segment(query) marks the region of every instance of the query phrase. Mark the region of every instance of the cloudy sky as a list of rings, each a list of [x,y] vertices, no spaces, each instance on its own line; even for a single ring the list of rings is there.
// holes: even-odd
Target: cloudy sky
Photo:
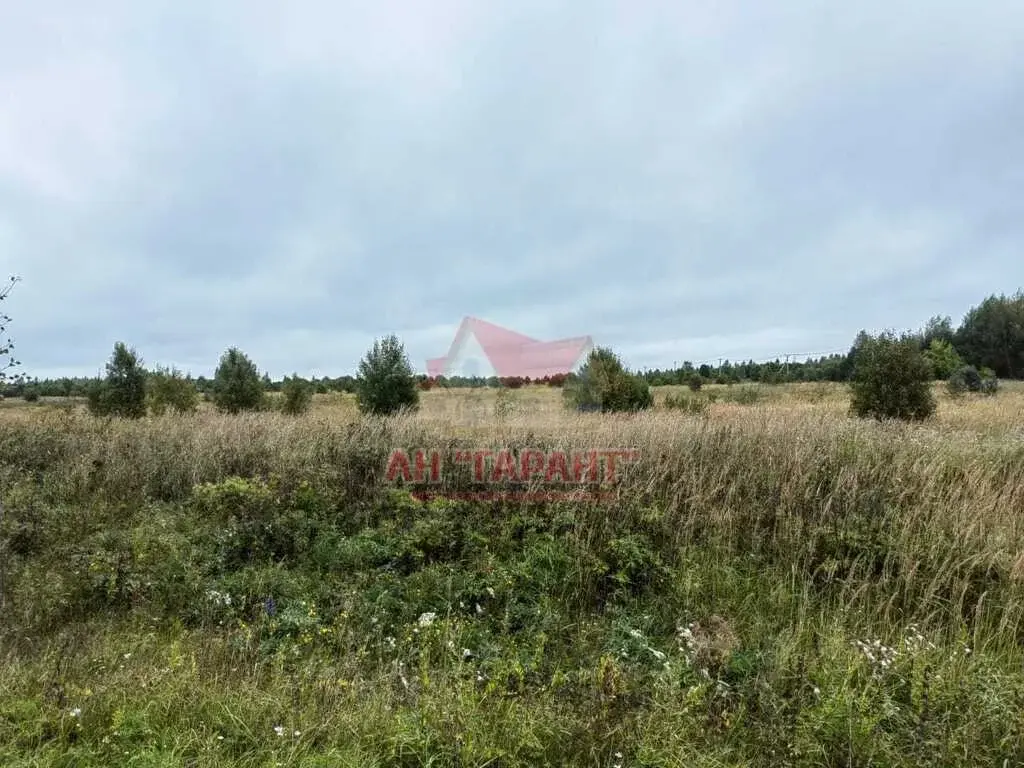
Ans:
[[[23,277],[5,304],[25,373],[41,376],[96,374],[118,339],[137,347],[144,360],[209,374],[225,348],[238,345],[272,376],[350,373],[375,337],[397,332],[416,367],[445,352],[462,316],[474,315],[542,339],[589,334],[638,367],[847,349],[858,329],[919,327],[935,313],[959,318],[984,296],[1024,288],[1024,7],[1016,0],[862,0],[858,3],[655,0],[415,0],[364,2],[65,2],[0,3],[0,270]]]

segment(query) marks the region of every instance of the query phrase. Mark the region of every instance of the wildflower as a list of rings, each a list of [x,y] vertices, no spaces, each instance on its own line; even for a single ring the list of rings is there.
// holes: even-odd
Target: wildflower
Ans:
[[[428,627],[434,622],[437,617],[436,613],[432,612],[425,612],[419,616],[418,621],[419,627]]]
[[[297,737],[301,736],[301,732],[299,730],[295,730],[293,733],[294,738],[295,737]]]
[[[276,725],[273,729],[277,736],[283,736],[284,728],[280,725]]]
[[[473,653],[469,648],[463,648],[462,653],[463,660],[467,660],[473,657]]]
[[[631,636],[638,639],[643,637],[643,635],[641,631],[636,629],[631,629],[629,632],[630,636]]]
[[[69,711],[72,717],[79,718],[81,717],[82,711],[80,707],[76,707]]]
[[[267,615],[273,617],[276,613],[276,603],[272,597],[267,597],[264,603],[265,611]]]

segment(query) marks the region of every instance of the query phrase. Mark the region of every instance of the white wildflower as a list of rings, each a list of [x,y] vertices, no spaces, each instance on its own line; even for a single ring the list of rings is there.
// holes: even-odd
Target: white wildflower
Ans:
[[[420,627],[428,627],[436,620],[437,616],[435,612],[425,612],[419,616],[418,623]]]
[[[277,725],[273,727],[273,729],[277,736],[283,736],[284,730],[283,726],[279,725]]]
[[[69,711],[71,716],[77,718],[81,717],[82,712],[81,708],[76,707]]]

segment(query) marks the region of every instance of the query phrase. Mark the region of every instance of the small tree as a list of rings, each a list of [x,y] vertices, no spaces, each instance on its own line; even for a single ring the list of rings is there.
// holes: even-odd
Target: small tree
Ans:
[[[184,376],[175,368],[158,367],[154,372],[150,373],[147,382],[147,399],[150,412],[156,416],[163,415],[169,409],[176,413],[182,414],[195,412],[198,408],[199,394],[193,382]]]
[[[569,406],[581,411],[628,412],[643,410],[653,405],[653,396],[646,381],[640,377],[629,373],[614,352],[607,348],[596,348],[591,354],[579,373],[568,380],[563,391],[563,397]]]
[[[11,322],[11,318],[0,312],[0,392],[7,379],[6,372],[21,364],[13,357],[14,343],[10,338],[6,338],[7,325]],[[4,301],[20,278],[12,276],[8,284],[0,290],[0,302]]]
[[[862,340],[857,352],[853,377],[851,411],[858,416],[882,419],[922,420],[934,414],[936,404],[931,389],[933,370],[929,361],[920,351],[919,340],[909,334],[898,338],[889,332]]]
[[[953,373],[963,366],[963,362],[952,344],[945,340],[936,338],[931,340],[929,347],[925,350],[924,355],[932,367],[934,380],[948,380]]]
[[[245,411],[261,409],[265,396],[264,385],[255,364],[238,348],[232,347],[223,354],[215,373],[212,388],[212,400],[219,411],[235,414]]]
[[[95,381],[89,392],[88,407],[91,413],[98,416],[115,416],[125,418],[140,418],[146,415],[146,384],[147,374],[134,348],[129,349],[124,342],[116,342],[111,357],[106,366],[106,378]]]
[[[282,412],[291,415],[298,415],[307,411],[311,405],[313,389],[309,383],[296,374],[291,377],[285,377],[282,388]]]
[[[357,405],[362,413],[390,414],[409,409],[417,409],[419,404],[419,392],[415,377],[403,346],[394,334],[381,340],[377,340],[360,363],[356,384]]]

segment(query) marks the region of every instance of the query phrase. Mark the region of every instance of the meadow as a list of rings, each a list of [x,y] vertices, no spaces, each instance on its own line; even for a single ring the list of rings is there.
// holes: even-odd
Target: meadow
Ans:
[[[1024,385],[1010,382],[996,396],[950,396],[937,386],[938,412],[924,424],[891,424],[851,418],[844,384],[706,386],[703,393],[658,386],[655,409],[634,415],[577,414],[563,408],[557,388],[430,390],[415,416],[362,418],[348,394],[317,395],[307,414],[218,414],[205,404],[197,414],[126,421],[92,418],[77,401],[0,402],[0,766],[43,766],[1018,766],[1024,757]],[[541,503],[418,499],[383,475],[392,450],[426,448],[451,454],[461,448],[632,449],[639,453],[599,501],[582,494]],[[466,478],[445,476],[451,492],[465,489]],[[701,407],[666,408],[678,397]]]

